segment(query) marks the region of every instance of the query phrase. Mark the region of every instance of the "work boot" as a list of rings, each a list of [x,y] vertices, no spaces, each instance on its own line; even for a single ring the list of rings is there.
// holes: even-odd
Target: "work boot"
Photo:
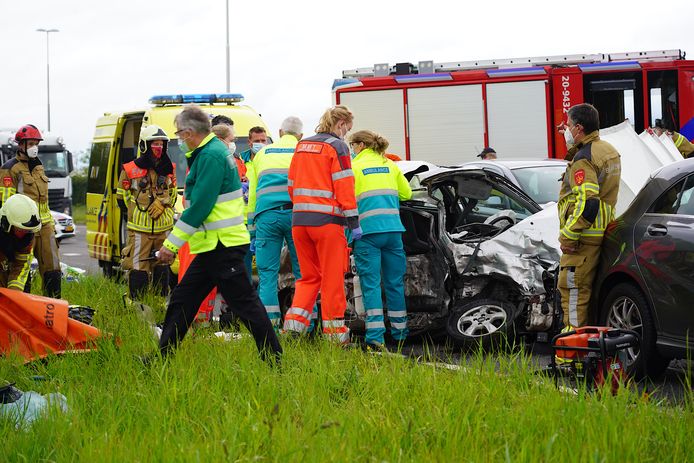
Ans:
[[[169,292],[169,275],[170,271],[168,266],[158,265],[153,268],[152,284],[156,291],[162,296],[167,296]]]
[[[43,291],[45,296],[53,298],[60,299],[61,297],[61,285],[62,273],[58,270],[53,271],[48,271],[43,274]]]
[[[147,272],[139,270],[130,270],[128,278],[128,284],[129,288],[130,298],[134,300],[137,300],[145,290],[148,284],[149,280]]]

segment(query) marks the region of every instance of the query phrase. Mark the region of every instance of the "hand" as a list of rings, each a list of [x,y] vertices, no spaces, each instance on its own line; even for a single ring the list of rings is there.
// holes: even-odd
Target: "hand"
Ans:
[[[556,126],[557,130],[560,134],[563,134],[568,128],[567,123],[563,121],[558,125]]]
[[[353,240],[357,240],[361,239],[363,235],[363,231],[361,227],[360,226],[356,228],[351,230]]]
[[[250,242],[250,247],[249,249],[251,253],[255,253],[256,251],[256,239],[254,238],[252,238]]]
[[[155,220],[159,218],[163,213],[165,209],[164,205],[157,199],[155,199],[149,207],[147,211],[151,218]]]
[[[563,254],[574,254],[576,253],[578,248],[577,245],[570,245],[560,244],[560,248]]]
[[[243,179],[241,183],[242,189],[242,191],[243,195],[247,195],[249,190],[249,186],[248,181],[243,181]]]
[[[156,255],[160,263],[161,262],[169,265],[173,263],[176,255],[167,248],[163,246],[162,246]]]

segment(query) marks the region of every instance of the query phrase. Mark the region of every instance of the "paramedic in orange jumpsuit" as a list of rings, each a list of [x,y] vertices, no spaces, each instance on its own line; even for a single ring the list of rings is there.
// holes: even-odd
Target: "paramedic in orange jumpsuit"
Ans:
[[[321,118],[315,136],[304,139],[297,144],[288,174],[288,191],[293,204],[292,234],[298,256],[301,278],[297,281],[292,305],[285,316],[284,329],[288,332],[302,334],[308,331],[310,324],[310,317],[319,289],[321,293],[321,309],[323,333],[329,340],[342,344],[349,344],[349,331],[344,322],[346,303],[344,288],[344,274],[348,265],[347,245],[344,228],[345,224],[351,231],[353,239],[360,239],[362,234],[359,222],[349,147],[343,140],[352,127],[353,115],[346,106],[338,105],[327,110]]]

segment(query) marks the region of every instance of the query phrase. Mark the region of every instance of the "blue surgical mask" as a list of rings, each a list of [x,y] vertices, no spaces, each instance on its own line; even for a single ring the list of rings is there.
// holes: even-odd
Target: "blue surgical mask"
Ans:
[[[351,147],[350,150],[350,155],[353,160],[357,155],[357,153],[355,153],[355,152]]]
[[[251,148],[251,150],[254,154],[259,152],[265,145],[266,144],[262,143],[256,142],[258,143],[252,143]]]
[[[185,140],[178,139],[177,142],[178,142],[178,146],[181,152],[184,153],[188,153],[190,150]]]
[[[236,151],[236,146],[235,142],[231,142],[228,146],[228,150],[230,155],[234,155]]]

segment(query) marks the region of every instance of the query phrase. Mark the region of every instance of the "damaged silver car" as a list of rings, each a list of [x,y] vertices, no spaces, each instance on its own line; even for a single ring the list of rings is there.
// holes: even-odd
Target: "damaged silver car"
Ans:
[[[397,163],[413,187],[413,199],[401,203],[400,214],[404,227],[403,242],[407,258],[405,290],[410,336],[447,332],[452,339],[463,346],[489,345],[507,336],[548,331],[555,325],[554,282],[560,254],[557,238],[558,226],[556,206],[544,209],[509,180],[493,172],[458,168],[441,168],[425,162],[404,161]],[[353,272],[346,275],[345,282],[348,304],[345,316],[353,333],[363,332],[365,316],[354,296]],[[290,289],[294,284],[286,267],[280,275],[281,305],[291,304]]]

